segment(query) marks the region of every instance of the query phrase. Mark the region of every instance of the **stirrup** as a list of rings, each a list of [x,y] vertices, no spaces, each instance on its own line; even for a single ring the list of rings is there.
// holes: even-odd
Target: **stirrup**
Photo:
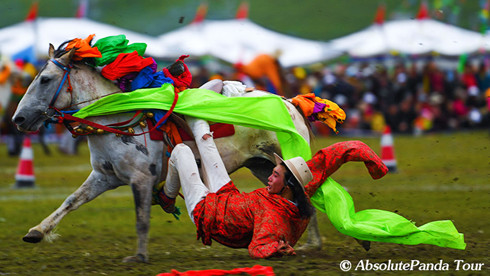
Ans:
[[[159,191],[154,188],[154,190],[153,197],[156,202],[166,213],[170,213],[171,214],[178,220],[180,219],[180,215],[181,213],[180,208],[175,206],[176,199],[175,198],[171,198],[169,197],[165,194],[163,189]]]

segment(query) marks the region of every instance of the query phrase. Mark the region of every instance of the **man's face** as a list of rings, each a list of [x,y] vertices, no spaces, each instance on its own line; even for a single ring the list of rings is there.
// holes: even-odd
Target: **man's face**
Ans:
[[[279,194],[282,190],[285,184],[284,183],[285,170],[286,172],[285,166],[277,165],[273,170],[272,174],[269,176],[268,181],[267,191],[271,194]]]

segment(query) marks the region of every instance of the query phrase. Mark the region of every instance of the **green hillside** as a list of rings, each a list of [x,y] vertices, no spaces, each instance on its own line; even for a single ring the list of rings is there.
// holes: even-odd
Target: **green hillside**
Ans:
[[[345,35],[371,25],[379,3],[386,3],[386,19],[415,17],[420,4],[420,0],[310,0],[303,1],[291,0],[250,0],[249,19],[263,26],[279,32],[310,39],[327,40]],[[158,35],[177,28],[191,22],[199,5],[204,1],[182,0],[178,1],[158,0],[88,0],[89,5],[88,18],[147,34]],[[451,21],[462,27],[475,30],[479,28],[479,0],[433,0],[428,2],[432,17],[441,16],[442,21]],[[33,0],[2,0],[0,15],[0,27],[11,25],[24,20]],[[73,17],[76,13],[79,0],[39,0],[39,17]],[[207,0],[208,6],[207,19],[229,19],[234,18],[236,11],[242,0]]]

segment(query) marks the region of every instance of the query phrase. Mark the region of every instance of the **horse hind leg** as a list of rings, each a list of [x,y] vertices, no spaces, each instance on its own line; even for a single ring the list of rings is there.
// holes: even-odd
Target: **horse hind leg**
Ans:
[[[39,224],[29,230],[29,232],[23,237],[23,241],[31,243],[37,243],[45,239],[54,238],[57,236],[52,233],[53,229],[57,226],[63,217],[70,212],[77,209],[85,203],[90,201],[107,190],[115,188],[120,185],[107,181],[109,178],[93,171],[87,179],[76,191],[66,198],[64,202],[51,214]]]
[[[297,248],[299,249],[297,250],[309,250],[311,249],[318,250],[322,248],[322,243],[321,236],[319,232],[318,222],[317,217],[317,212],[315,208],[314,207],[314,212],[311,217],[307,229],[307,239],[306,243]]]
[[[127,263],[147,263],[149,258],[147,250],[148,244],[148,237],[150,222],[150,217],[152,193],[152,189],[154,181],[152,180],[137,179],[133,180],[131,186],[135,205],[136,213],[136,230],[138,238],[138,245],[136,254],[132,256],[128,256],[123,259],[122,262]]]

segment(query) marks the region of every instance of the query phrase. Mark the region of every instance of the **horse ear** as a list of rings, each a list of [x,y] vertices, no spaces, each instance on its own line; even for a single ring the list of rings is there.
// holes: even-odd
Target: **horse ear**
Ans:
[[[76,50],[77,49],[74,48],[70,49],[70,51],[66,53],[59,58],[62,63],[65,64],[69,64],[72,59],[73,56]]]
[[[48,55],[50,59],[54,58],[54,51],[55,51],[54,47],[50,42],[49,46],[49,50]]]

